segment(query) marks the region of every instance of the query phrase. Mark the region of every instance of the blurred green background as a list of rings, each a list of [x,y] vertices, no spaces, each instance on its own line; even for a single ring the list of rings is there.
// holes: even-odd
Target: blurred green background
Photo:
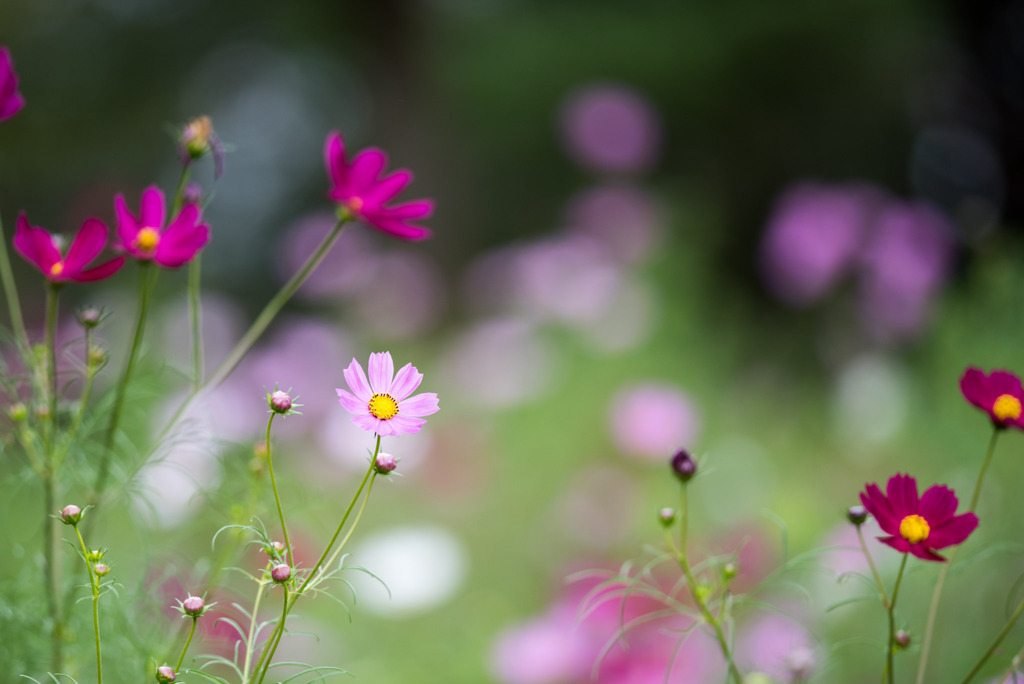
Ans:
[[[198,165],[213,237],[203,256],[208,367],[212,367],[300,261],[331,216],[321,150],[328,131],[341,130],[351,151],[375,144],[417,175],[408,197],[434,197],[433,240],[407,245],[359,225],[348,229],[320,276],[293,302],[222,390],[143,468],[138,456],[183,390],[188,361],[183,272],[160,276],[157,312],[126,429],[139,452],[125,454],[118,473],[125,485],[97,528],[123,590],[119,600],[103,600],[113,681],[137,681],[178,623],[163,610],[180,587],[197,593],[217,528],[248,518],[251,486],[261,498],[254,511],[270,526],[274,511],[265,482],[249,468],[265,420],[264,389],[291,386],[305,407],[278,427],[275,456],[294,533],[313,558],[354,490],[370,443],[334,401],[343,366],[384,348],[426,374],[422,390],[439,392],[441,408],[422,435],[384,440],[406,477],[380,485],[356,541],[353,561],[381,574],[395,593],[390,604],[369,584],[351,614],[328,600],[302,609],[299,627],[321,637],[290,637],[288,658],[345,667],[366,682],[471,683],[514,680],[492,655],[502,631],[540,615],[565,592],[564,575],[584,567],[613,567],[661,540],[655,513],[678,496],[665,464],[675,448],[690,447],[707,472],[695,484],[692,540],[698,552],[746,543],[767,549],[759,577],[784,557],[827,545],[864,484],[909,471],[925,486],[944,481],[968,499],[988,440],[988,421],[960,398],[957,382],[966,365],[1022,370],[1024,259],[1020,235],[1021,3],[943,4],[917,1],[753,2],[426,0],[212,3],[195,0],[5,0],[0,6],[0,43],[10,47],[28,106],[0,129],[0,207],[9,240],[18,211],[52,231],[72,233],[88,215],[113,224],[112,196],[122,192],[132,207],[151,182],[172,193],[180,169],[174,137],[189,118],[208,113],[229,150],[223,178]],[[931,672],[967,671],[1021,593],[1019,434],[1002,438],[978,513],[982,521],[947,588]],[[34,653],[46,616],[40,607],[38,487],[15,457],[0,465],[10,489],[5,508],[0,667],[4,681],[46,670]],[[801,604],[820,664],[810,682],[866,682],[880,671],[885,613],[872,601],[824,612],[839,591],[812,572],[794,576],[814,589],[807,598],[769,589],[764,600]],[[113,313],[103,333],[114,362],[101,378],[109,389],[120,368],[135,307],[134,263],[103,285],[67,289],[62,308],[101,303]],[[937,568],[912,561],[899,616],[906,630],[920,635]],[[87,674],[91,655],[87,603],[77,605],[69,664]],[[37,274],[16,262],[26,317],[39,330],[44,312]],[[221,610],[251,602],[250,586],[229,573],[211,594]],[[878,227],[897,214],[899,238],[890,258]],[[996,660],[1004,667],[1024,639],[1018,628]],[[765,232],[782,224],[800,226],[775,246]],[[880,552],[884,575],[892,582],[895,553]],[[899,662],[904,678],[916,662],[916,644]],[[69,474],[62,486],[70,502],[81,483]],[[65,342],[78,339],[68,315]],[[256,569],[255,553],[235,561]],[[821,271],[811,285],[801,269]]]

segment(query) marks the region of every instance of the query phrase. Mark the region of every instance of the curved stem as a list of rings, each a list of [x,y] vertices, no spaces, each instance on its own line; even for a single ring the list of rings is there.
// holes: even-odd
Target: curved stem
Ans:
[[[266,437],[266,444],[268,468],[273,490],[276,505],[284,537],[287,553],[288,563],[294,565],[295,561],[292,551],[282,506],[276,481],[273,468],[271,443],[270,436],[272,423],[276,414],[272,410],[267,424]]]
[[[863,537],[861,525],[856,525],[857,533],[860,545],[871,570],[875,581],[880,593],[884,605],[889,605],[889,599],[879,573]]]
[[[956,546],[947,555],[947,560],[940,572],[931,600],[923,639],[916,680],[916,684],[924,684],[930,651],[930,647],[933,639],[938,609],[945,582],[960,546]],[[986,453],[970,502],[969,511],[974,512],[978,503],[985,474],[993,458],[998,437],[1001,431],[998,426],[993,428]]]
[[[179,672],[194,634],[198,617],[192,616],[192,623],[190,631],[174,670],[177,674]]]
[[[1006,624],[989,648],[963,680],[961,684],[968,684],[978,673],[989,659],[995,652],[999,646],[1015,625],[1018,620],[1024,612],[1024,600],[1020,600],[1014,612],[1008,620]]]
[[[895,682],[894,667],[895,639],[895,618],[894,613],[896,601],[909,554],[905,553],[894,585],[891,602],[888,602],[887,608],[889,627],[889,635],[887,645],[887,659],[886,670],[889,682]]]

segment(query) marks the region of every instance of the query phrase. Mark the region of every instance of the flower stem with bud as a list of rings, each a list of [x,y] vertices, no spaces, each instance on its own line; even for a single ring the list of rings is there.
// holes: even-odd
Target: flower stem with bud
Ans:
[[[99,582],[100,578],[94,573],[92,560],[90,562],[90,553],[84,542],[82,534],[77,523],[74,526],[78,538],[89,577],[92,594],[92,603],[96,653],[97,673],[97,684],[102,684],[102,674],[101,641],[98,613],[99,589]]]
[[[892,600],[886,602],[886,608],[888,613],[889,633],[887,644],[887,656],[884,676],[882,682],[887,681],[891,683],[895,682],[894,665],[894,654],[898,647],[896,639],[895,618],[895,606],[899,590],[909,554],[904,553],[894,586],[892,594]]]
[[[276,505],[280,521],[287,551],[289,563],[295,563],[293,555],[279,493],[273,468],[271,443],[270,436],[273,420],[277,413],[271,410],[270,416],[268,420],[266,434],[266,447],[268,468]]]

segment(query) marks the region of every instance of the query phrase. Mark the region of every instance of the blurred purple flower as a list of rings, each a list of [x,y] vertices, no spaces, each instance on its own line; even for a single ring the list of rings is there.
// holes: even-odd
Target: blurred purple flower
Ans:
[[[660,123],[654,110],[647,100],[630,88],[621,85],[602,84],[587,87],[570,95],[562,106],[560,118],[562,140],[567,152],[573,160],[583,167],[600,172],[637,172],[649,169],[656,160],[661,136]]]
[[[741,670],[761,672],[780,682],[802,682],[809,678],[819,664],[820,655],[814,641],[807,630],[790,617],[775,613],[767,613],[757,617],[742,627],[737,637],[735,656]]]
[[[575,629],[575,613],[564,609],[552,611],[538,618],[505,629],[498,636],[493,648],[491,659],[491,669],[496,679],[507,684],[557,684],[584,679],[592,665],[593,650],[584,634]]]
[[[625,185],[606,185],[593,188],[578,194],[570,200],[566,211],[568,223],[573,231],[592,239],[606,248],[608,256],[622,263],[635,263],[649,256],[660,240],[663,229],[663,218],[656,199],[641,189]]]
[[[870,331],[883,338],[899,338],[911,336],[920,330],[926,319],[931,299],[949,273],[954,255],[952,229],[943,215],[927,204],[892,201],[884,205],[878,215],[872,232],[862,254],[862,309]]]
[[[790,188],[779,197],[774,207],[763,237],[760,255],[761,270],[768,286],[780,299],[793,306],[803,307],[812,304],[822,297],[855,263],[874,208],[882,196],[881,191],[866,185],[851,185],[829,186],[812,182],[802,182]]]
[[[572,237],[564,236],[531,244],[521,249],[516,259],[514,288],[519,302],[524,309],[532,314],[565,322],[582,323],[598,320],[605,312],[610,299],[621,283],[622,274],[601,247],[592,240],[581,236]]]
[[[651,383],[632,386],[622,390],[613,397],[610,409],[610,417],[613,439],[618,449],[627,455],[655,461],[660,463],[684,446],[690,446],[696,441],[699,431],[699,418],[691,401],[682,391],[671,385]]]

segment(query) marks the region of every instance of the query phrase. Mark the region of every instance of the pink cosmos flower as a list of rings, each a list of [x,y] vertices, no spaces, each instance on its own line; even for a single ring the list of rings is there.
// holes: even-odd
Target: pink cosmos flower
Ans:
[[[85,282],[100,280],[109,277],[122,267],[125,257],[117,257],[90,269],[84,268],[98,256],[107,244],[109,231],[106,225],[94,218],[87,219],[72,242],[66,256],[62,256],[54,237],[43,228],[31,226],[25,215],[21,214],[18,219],[14,241],[14,247],[26,260],[42,272],[46,279],[55,284],[63,283],[68,281]]]
[[[195,204],[186,204],[175,218],[165,227],[166,214],[164,193],[155,186],[150,186],[143,191],[140,204],[140,215],[137,217],[129,211],[122,195],[117,195],[115,199],[119,241],[115,248],[126,252],[139,261],[153,261],[166,268],[178,268],[193,259],[209,240],[209,227],[200,222],[200,210]]]
[[[1024,430],[1024,416],[1022,416],[1022,403],[1024,403],[1024,389],[1020,378],[1012,373],[997,369],[987,376],[980,368],[969,367],[961,378],[960,385],[964,398],[970,403],[988,413],[996,428],[1016,427]]]
[[[884,543],[902,553],[910,553],[924,560],[945,561],[934,550],[962,543],[978,527],[978,518],[971,512],[955,516],[958,500],[953,491],[944,485],[931,486],[919,499],[915,478],[904,474],[896,474],[887,483],[887,495],[883,495],[876,484],[869,484],[860,495],[861,502],[876,519],[882,530],[891,536],[878,538]]]
[[[432,230],[408,222],[431,217],[433,210],[433,201],[428,199],[417,200],[389,207],[385,205],[396,197],[414,178],[410,171],[402,169],[383,177],[379,177],[386,165],[387,157],[384,151],[371,147],[356,154],[351,163],[346,160],[344,145],[340,132],[333,132],[328,135],[324,151],[326,166],[332,185],[328,196],[353,218],[361,220],[379,230],[407,240],[421,240],[432,236]]]
[[[25,106],[25,101],[22,95],[17,92],[18,82],[18,77],[13,67],[13,62],[6,46],[0,46],[0,121],[6,120],[17,114]]]
[[[376,432],[380,436],[394,436],[417,433],[426,421],[422,417],[439,411],[437,394],[427,393],[409,396],[420,384],[423,377],[411,363],[404,366],[396,374],[390,352],[372,353],[368,361],[369,383],[360,363],[354,359],[343,373],[351,392],[340,389],[336,390],[342,407],[354,415],[352,422],[365,430]]]

